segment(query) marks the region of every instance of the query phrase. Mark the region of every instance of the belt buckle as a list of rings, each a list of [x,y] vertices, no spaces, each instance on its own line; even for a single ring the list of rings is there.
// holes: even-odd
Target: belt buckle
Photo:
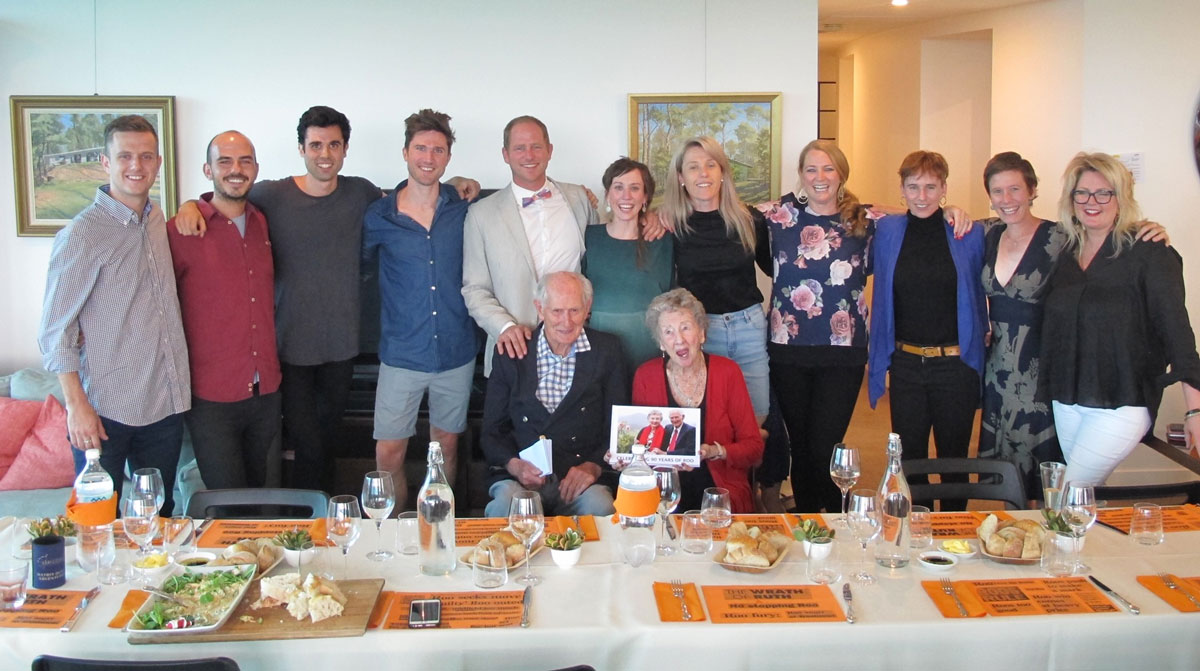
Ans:
[[[941,356],[941,347],[935,346],[921,346],[921,354],[923,358],[935,358]]]

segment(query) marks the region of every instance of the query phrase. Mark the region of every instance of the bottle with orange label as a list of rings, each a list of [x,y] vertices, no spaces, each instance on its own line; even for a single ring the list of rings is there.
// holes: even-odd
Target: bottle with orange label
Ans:
[[[887,568],[899,568],[909,564],[910,530],[908,517],[912,504],[911,492],[903,471],[901,461],[902,447],[899,435],[891,432],[888,439],[888,464],[878,488],[879,506],[881,521],[881,531],[876,543],[876,559],[878,564]]]

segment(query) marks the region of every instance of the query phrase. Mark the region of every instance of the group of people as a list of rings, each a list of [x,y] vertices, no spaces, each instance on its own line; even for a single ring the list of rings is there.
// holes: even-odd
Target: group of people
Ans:
[[[377,260],[381,305],[380,367],[374,428],[377,468],[397,473],[397,498],[407,497],[403,464],[422,398],[428,397],[431,438],[440,442],[453,478],[478,350],[476,324],[486,333],[486,391],[481,444],[490,469],[488,516],[504,516],[516,491],[539,490],[549,513],[611,514],[618,473],[605,461],[612,405],[700,409],[699,468],[682,467],[682,508],[697,507],[705,487],[726,487],[734,512],[751,512],[756,506],[751,471],[764,460],[764,421],[774,404],[786,427],[796,508],[837,510],[841,494],[827,476],[830,454],[847,430],[865,374],[872,406],[890,385],[891,420],[910,457],[926,457],[932,431],[939,456],[965,456],[981,398],[984,410],[980,456],[1013,460],[1029,478],[1040,461],[1066,455],[1069,478],[1101,482],[1147,431],[1164,385],[1183,381],[1190,425],[1200,413],[1200,365],[1183,300],[1182,262],[1138,212],[1128,172],[1111,155],[1079,154],[1067,168],[1058,224],[1032,217],[1038,179],[1027,161],[1008,151],[990,160],[983,179],[998,220],[972,223],[944,204],[949,167],[939,154],[921,151],[908,155],[898,171],[907,212],[882,217],[845,188],[850,165],[834,143],[817,140],[801,150],[797,188],[776,202],[749,207],[738,197],[725,151],[712,137],[692,138],[672,156],[658,212],[649,210],[656,186],[647,166],[623,157],[603,172],[604,225],[586,188],[546,177],[553,150],[546,124],[531,116],[516,117],[504,127],[502,153],[513,181],[482,200],[473,179],[442,180],[455,142],[449,116],[426,108],[405,119],[406,178],[388,195],[366,179],[340,175],[350,136],[349,120],[331,107],[306,110],[296,131],[306,174],[258,183],[254,147],[243,134],[228,130],[210,140],[203,170],[214,191],[184,205],[171,223],[148,198],[160,161],[155,129],[138,116],[120,117],[106,127],[104,165],[111,181],[54,241],[40,340],[45,366],[63,381],[72,446],[102,448],[101,463],[116,478],[130,467],[156,466],[173,482],[183,424],[188,424],[202,478],[209,488],[279,485],[281,435],[296,456],[292,486],[329,489],[336,434],[357,355],[360,263]],[[545,473],[520,453],[544,437],[552,440],[552,469]],[[755,268],[773,279],[765,313]],[[777,505],[780,474],[758,478]]]

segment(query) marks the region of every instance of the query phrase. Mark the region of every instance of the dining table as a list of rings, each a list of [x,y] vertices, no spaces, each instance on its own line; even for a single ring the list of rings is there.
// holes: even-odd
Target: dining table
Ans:
[[[733,572],[713,560],[724,548],[720,541],[702,555],[676,551],[637,567],[624,562],[620,541],[622,529],[607,518],[596,517],[597,538],[585,542],[577,566],[558,568],[546,550],[533,555],[530,568],[542,581],[529,590],[529,626],[466,628],[373,628],[356,637],[148,644],[132,644],[126,631],[108,626],[132,586],[106,584],[69,633],[53,629],[0,629],[0,669],[23,669],[39,654],[91,659],[164,660],[227,656],[245,670],[292,669],[554,669],[584,664],[600,669],[859,669],[932,669],[979,671],[991,669],[1200,669],[1200,613],[1180,612],[1136,579],[1165,572],[1183,577],[1200,575],[1200,531],[1170,532],[1158,546],[1139,546],[1126,533],[1098,524],[1088,531],[1081,555],[1093,576],[1140,608],[1138,616],[1118,605],[1107,612],[957,618],[944,616],[922,583],[946,577],[956,582],[1047,577],[1038,565],[1004,565],[979,556],[963,560],[942,574],[916,564],[890,570],[870,561],[876,584],[862,585],[848,578],[861,564],[861,546],[844,531],[835,536],[833,558],[842,578],[830,587],[816,587],[807,579],[805,555],[798,542],[766,573]],[[844,610],[843,583],[852,586],[854,623],[842,617],[824,621],[714,621],[713,604],[703,599],[692,621],[662,621],[654,586],[677,580],[702,592],[723,586],[783,592],[788,585],[829,591],[837,607]],[[386,519],[379,537],[371,520],[362,521],[362,532],[343,563],[339,548],[320,548],[321,563],[340,579],[383,578],[386,592],[433,594],[484,591],[474,586],[471,566],[462,563],[447,576],[426,576],[418,570],[418,556],[396,553],[390,560],[372,561],[366,557],[379,543],[394,548],[398,522]],[[63,590],[88,590],[97,584],[96,575],[71,564]],[[494,591],[520,593],[519,569],[511,570],[508,583]],[[1008,511],[1015,518],[1041,519],[1040,511]],[[795,515],[776,516],[788,527],[799,522]],[[296,571],[282,562],[273,572]],[[821,518],[828,526],[836,515]],[[256,598],[256,585],[246,598]]]

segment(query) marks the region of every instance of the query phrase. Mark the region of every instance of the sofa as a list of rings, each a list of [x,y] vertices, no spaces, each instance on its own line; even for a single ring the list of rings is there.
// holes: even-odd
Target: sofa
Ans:
[[[57,376],[43,369],[27,368],[0,377],[0,516],[46,517],[63,513],[74,481],[74,468],[67,436],[64,402]],[[191,493],[204,488],[195,462],[190,439],[185,432],[176,479],[176,512],[182,514]]]

